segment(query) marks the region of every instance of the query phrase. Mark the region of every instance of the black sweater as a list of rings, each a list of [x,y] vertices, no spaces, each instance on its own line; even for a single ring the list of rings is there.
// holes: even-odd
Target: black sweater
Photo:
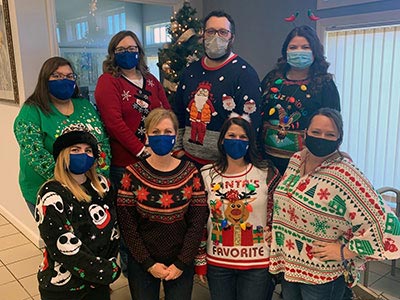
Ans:
[[[78,201],[68,189],[56,181],[49,181],[39,191],[36,208],[36,213],[40,234],[46,245],[44,252],[44,258],[38,273],[39,287],[42,297],[55,297],[59,294],[62,299],[79,299],[81,294],[85,294],[88,289],[108,285],[119,277],[120,269],[116,263],[118,248],[119,231],[116,221],[114,202],[116,194],[109,190],[107,180],[100,175],[101,184],[107,187],[107,192],[102,199],[88,180],[82,185],[92,198],[90,202]]]

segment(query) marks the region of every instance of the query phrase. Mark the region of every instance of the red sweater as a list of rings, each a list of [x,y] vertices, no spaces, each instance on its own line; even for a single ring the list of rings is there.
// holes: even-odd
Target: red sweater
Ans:
[[[124,167],[137,161],[137,156],[142,150],[144,146],[144,120],[151,110],[158,107],[163,107],[170,110],[170,105],[160,82],[151,74],[144,76],[143,88],[138,87],[123,76],[115,77],[107,73],[105,73],[99,77],[95,92],[96,103],[100,113],[101,118],[110,137],[110,142],[112,157],[111,165],[120,167]]]

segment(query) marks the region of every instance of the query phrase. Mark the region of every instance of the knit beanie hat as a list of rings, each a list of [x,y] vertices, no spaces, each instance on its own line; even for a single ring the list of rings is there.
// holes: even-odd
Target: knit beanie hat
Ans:
[[[98,141],[94,135],[90,133],[88,128],[83,124],[80,123],[76,124],[72,124],[67,127],[63,130],[61,134],[56,140],[53,145],[53,157],[56,162],[57,158],[62,150],[70,146],[81,143],[85,143],[91,146],[93,153],[94,158],[98,158],[99,154]]]

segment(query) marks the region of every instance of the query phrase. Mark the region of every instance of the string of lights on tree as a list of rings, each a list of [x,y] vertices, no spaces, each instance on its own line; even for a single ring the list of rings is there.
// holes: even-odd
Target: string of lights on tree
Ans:
[[[168,32],[171,38],[171,42],[164,45],[164,47],[158,51],[159,59],[158,67],[160,68],[163,85],[170,103],[173,102],[175,92],[176,92],[180,76],[187,65],[201,58],[203,54],[203,50],[201,37],[202,33],[202,23],[196,16],[196,9],[192,8],[189,2],[185,1],[182,8],[171,17]]]

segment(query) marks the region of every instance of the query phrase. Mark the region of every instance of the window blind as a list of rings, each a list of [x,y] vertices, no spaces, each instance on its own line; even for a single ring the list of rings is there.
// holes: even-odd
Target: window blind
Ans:
[[[349,154],[360,169],[370,180],[377,189],[383,186],[389,186],[400,188],[400,30],[400,25],[368,28],[362,28],[331,31],[326,32],[326,56],[331,65],[329,71],[334,74],[336,83],[341,97],[341,106],[344,123],[344,139],[341,149]]]

